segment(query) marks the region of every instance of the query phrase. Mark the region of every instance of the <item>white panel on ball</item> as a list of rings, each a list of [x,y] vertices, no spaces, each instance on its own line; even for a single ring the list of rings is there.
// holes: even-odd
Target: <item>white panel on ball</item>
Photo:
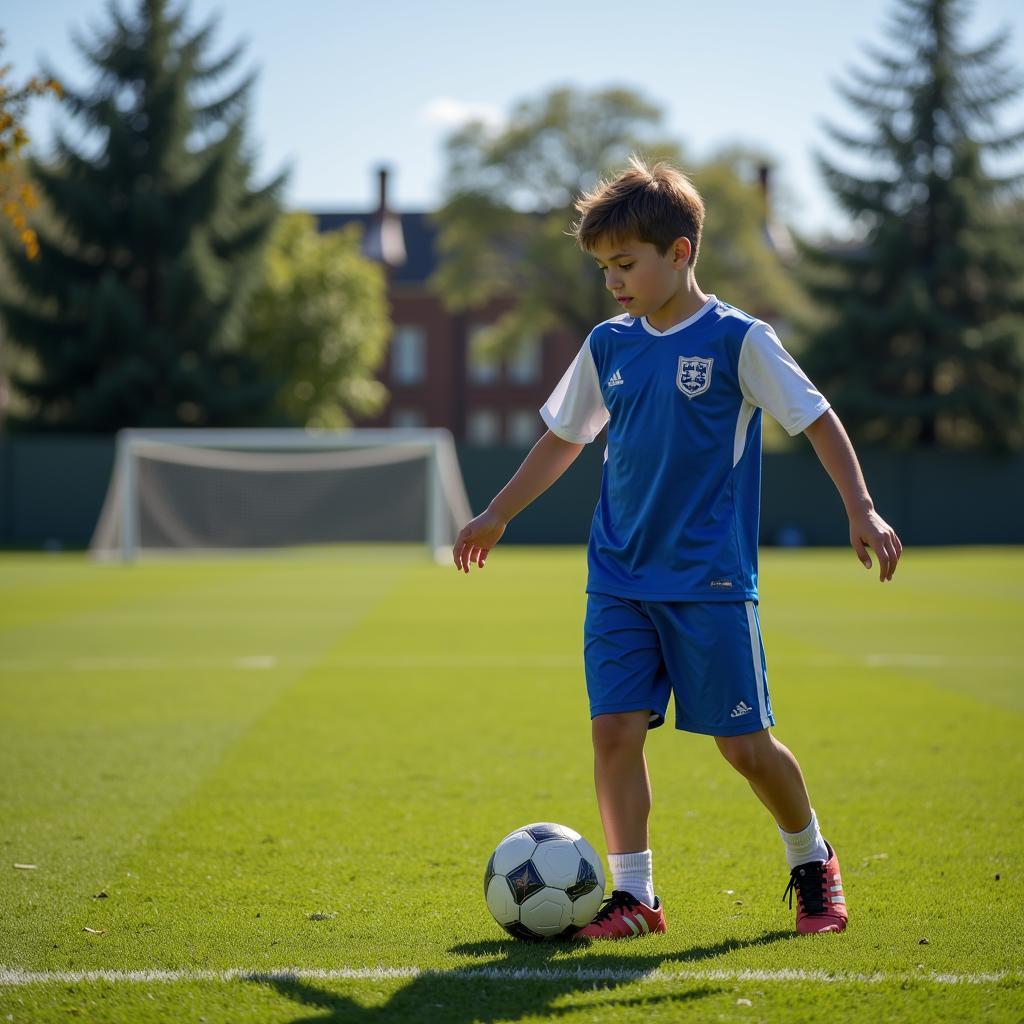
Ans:
[[[596,887],[592,891],[577,898],[572,905],[572,923],[581,928],[592,921],[600,908],[604,896],[603,883]]]
[[[546,884],[562,889],[566,889],[577,881],[580,862],[580,854],[573,842],[567,839],[558,839],[539,844],[532,857],[533,862]]]
[[[548,937],[556,935],[565,929],[572,921],[573,908],[571,902],[563,891],[550,888],[544,888],[527,899],[520,908],[520,920],[532,931],[541,936]]]
[[[524,830],[517,830],[505,838],[498,846],[494,854],[493,870],[500,874],[506,874],[514,868],[522,864],[530,858],[536,846],[534,839]]]
[[[512,893],[507,880],[503,875],[495,875],[489,882],[485,896],[487,905],[495,919],[502,925],[510,923],[518,919],[519,910],[514,901]]]

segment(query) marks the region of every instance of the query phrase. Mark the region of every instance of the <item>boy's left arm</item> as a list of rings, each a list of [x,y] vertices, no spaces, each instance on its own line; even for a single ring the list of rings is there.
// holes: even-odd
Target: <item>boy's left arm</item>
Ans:
[[[842,498],[849,519],[851,544],[865,568],[871,568],[872,563],[867,548],[874,550],[878,558],[881,582],[892,579],[902,551],[902,545],[896,533],[876,512],[853,447],[839,419],[832,410],[828,410],[804,430],[822,464],[834,482]]]

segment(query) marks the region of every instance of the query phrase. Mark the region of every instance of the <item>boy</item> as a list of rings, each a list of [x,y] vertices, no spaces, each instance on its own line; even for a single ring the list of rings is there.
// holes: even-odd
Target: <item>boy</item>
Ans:
[[[613,939],[666,930],[664,910],[654,892],[648,829],[651,795],[643,748],[647,730],[663,723],[670,691],[675,695],[676,728],[712,736],[724,757],[741,773],[777,822],[791,872],[787,896],[796,891],[798,933],[839,932],[847,926],[847,912],[836,853],[822,837],[797,760],[768,730],[774,725],[756,607],[761,408],[765,409],[793,435],[804,431],[839,491],[849,518],[851,544],[867,569],[876,552],[880,582],[892,579],[902,549],[898,536],[875,511],[854,452],[840,421],[766,324],[700,291],[694,274],[704,217],[703,203],[688,178],[664,163],[648,168],[634,157],[628,170],[579,199],[575,239],[595,260],[623,313],[595,327],[540,413],[549,428],[487,510],[462,529],[452,550],[457,568],[481,567],[510,520],[555,481],[607,424],[608,434],[602,486],[589,541],[584,657],[595,757],[595,782],[614,890],[580,938]]]

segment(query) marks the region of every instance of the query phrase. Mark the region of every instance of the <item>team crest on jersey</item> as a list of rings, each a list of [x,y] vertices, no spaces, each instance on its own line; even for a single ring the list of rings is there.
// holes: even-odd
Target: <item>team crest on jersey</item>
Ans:
[[[713,358],[708,358],[680,356],[676,383],[680,391],[691,399],[707,391],[711,381]]]

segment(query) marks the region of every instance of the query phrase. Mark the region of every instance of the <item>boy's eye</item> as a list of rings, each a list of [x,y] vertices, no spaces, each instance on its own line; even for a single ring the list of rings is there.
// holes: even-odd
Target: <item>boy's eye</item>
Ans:
[[[631,270],[633,266],[632,262],[627,264],[620,265],[619,269],[626,271]]]

